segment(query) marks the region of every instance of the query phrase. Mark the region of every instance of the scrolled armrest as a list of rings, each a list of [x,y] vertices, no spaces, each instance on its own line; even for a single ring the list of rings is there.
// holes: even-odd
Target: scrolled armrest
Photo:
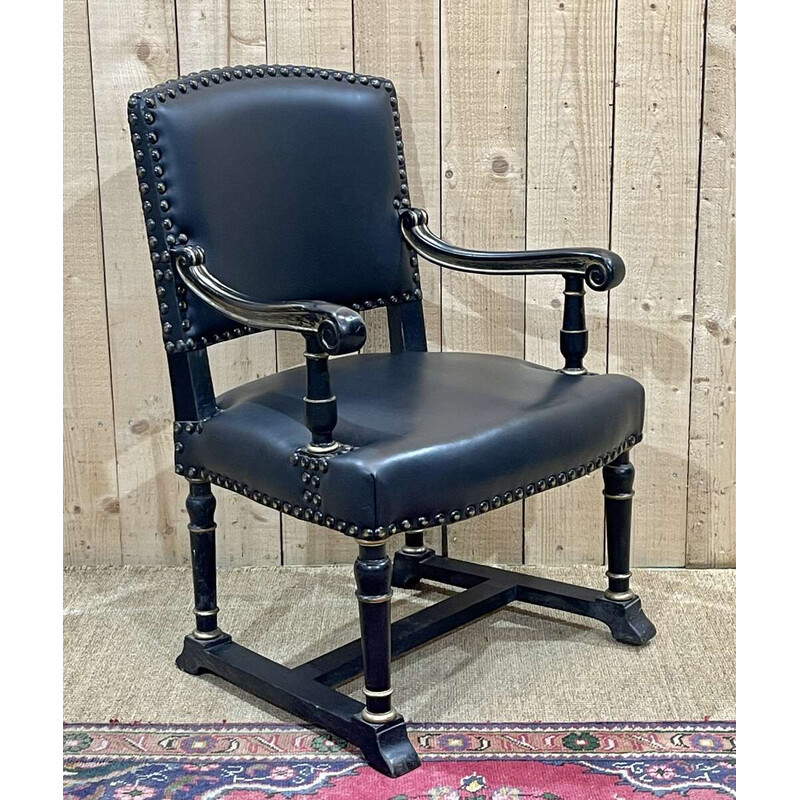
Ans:
[[[625,266],[621,256],[611,251],[599,248],[566,248],[529,251],[478,251],[455,246],[440,239],[429,229],[427,213],[423,209],[409,208],[401,211],[401,222],[402,234],[410,246],[429,261],[441,266],[465,272],[511,275],[554,274],[580,276],[588,287],[596,291],[606,291],[619,285],[625,277]]]
[[[175,269],[189,289],[214,309],[231,319],[258,329],[290,330],[315,335],[323,352],[333,355],[354,352],[364,345],[366,338],[366,328],[362,317],[353,309],[317,300],[263,302],[252,299],[221,282],[209,272],[205,264],[205,254],[202,248],[197,246],[186,246],[170,250]]]

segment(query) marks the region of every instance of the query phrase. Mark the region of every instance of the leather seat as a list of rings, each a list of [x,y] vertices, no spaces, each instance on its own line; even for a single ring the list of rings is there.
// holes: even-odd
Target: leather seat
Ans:
[[[238,387],[218,397],[219,413],[200,424],[175,423],[182,470],[207,471],[213,481],[273,507],[354,535],[384,536],[395,531],[457,521],[573,480],[605,464],[641,439],[645,392],[635,380],[619,375],[567,375],[514,358],[468,353],[403,352],[394,354],[367,354],[330,360],[332,391],[337,395],[339,419],[334,438],[346,446],[341,453],[319,457],[303,452],[309,436],[304,420],[305,369],[295,368]]]

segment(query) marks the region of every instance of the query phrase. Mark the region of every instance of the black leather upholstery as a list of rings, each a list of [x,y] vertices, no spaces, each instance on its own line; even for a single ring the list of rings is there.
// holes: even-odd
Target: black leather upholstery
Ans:
[[[218,398],[220,413],[188,432],[178,423],[182,469],[208,470],[216,482],[255,497],[259,501],[351,534],[369,537],[375,529],[394,530],[456,521],[572,480],[606,463],[642,438],[644,391],[636,381],[619,375],[569,376],[513,358],[478,354],[405,352],[394,354],[372,354],[335,359],[330,362],[331,380],[338,398],[339,420],[335,438],[353,449],[321,459],[297,454],[309,440],[303,419],[304,369],[292,369],[239,387]]]
[[[132,96],[129,107],[145,212],[157,275],[169,267],[169,247],[186,243],[203,248],[210,272],[224,283],[259,301],[322,299],[356,308],[420,296],[408,249],[399,229],[397,208],[409,205],[397,101],[392,84],[382,79],[301,67],[238,67],[197,73]],[[222,334],[249,332],[185,291],[170,299],[172,286],[163,286],[162,315],[166,322],[165,339],[181,349],[218,341]]]

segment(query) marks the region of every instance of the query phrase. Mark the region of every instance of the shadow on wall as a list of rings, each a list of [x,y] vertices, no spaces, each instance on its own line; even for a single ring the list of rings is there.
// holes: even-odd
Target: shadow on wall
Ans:
[[[111,320],[137,318],[136,357],[138,364],[152,364],[138,385],[142,392],[133,397],[129,391],[125,401],[126,418],[117,416],[115,431],[121,496],[121,503],[109,502],[109,498],[97,498],[106,513],[122,513],[124,553],[126,539],[150,540],[146,545],[133,549],[153,553],[152,562],[187,563],[189,556],[186,538],[183,534],[183,489],[173,471],[172,408],[161,339],[156,297],[148,278],[150,267],[132,158],[129,167],[117,172],[101,184],[102,195],[113,198],[129,198],[122,206],[137,211],[116,219],[106,214],[106,226],[124,226],[124,237],[129,244],[123,261],[118,257],[121,247],[106,247],[106,272],[141,270],[143,293],[136,297],[107,297]],[[660,329],[653,348],[659,355],[651,364],[651,374],[637,377],[647,384],[664,384],[674,372],[668,365],[689,362],[687,337],[672,336]],[[652,474],[685,480],[688,459],[676,459],[672,453],[656,450],[647,459],[653,465]],[[654,331],[636,322],[614,319],[615,338],[621,341],[638,341],[657,335]],[[548,360],[548,366],[558,366],[559,361],[557,328],[537,324],[530,334],[546,347],[552,347],[553,358]],[[133,504],[146,506],[147,529],[136,532],[125,529],[125,512]],[[417,173],[419,168],[413,129],[409,126],[404,132],[408,145],[405,152]],[[136,373],[138,365],[114,361],[114,333],[112,329],[112,371]],[[81,205],[91,199],[85,194],[64,211],[65,220],[79,213]],[[651,488],[640,484],[640,509],[645,506],[647,493],[659,490],[655,484]],[[712,476],[703,471],[692,478],[710,487]],[[509,300],[497,291],[489,294],[498,305],[506,305]],[[604,318],[590,314],[590,324],[602,329]],[[480,309],[460,308],[459,313],[479,315]],[[107,281],[111,293],[121,281]],[[409,119],[408,107],[401,101],[402,113]],[[690,324],[690,319],[680,318],[678,325]],[[676,387],[664,385],[663,389],[671,393]],[[716,333],[710,322],[707,326],[712,335]],[[425,205],[419,186],[420,205]],[[648,448],[647,438],[640,448]]]

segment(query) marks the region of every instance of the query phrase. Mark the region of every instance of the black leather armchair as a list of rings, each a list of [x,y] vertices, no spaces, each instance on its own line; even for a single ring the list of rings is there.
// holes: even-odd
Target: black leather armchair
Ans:
[[[395,88],[386,79],[297,66],[249,66],[203,71],[145,90],[129,99],[129,120],[174,401],[176,472],[187,479],[196,622],[176,663],[188,673],[212,672],[355,743],[373,767],[396,777],[420,763],[391,700],[390,659],[516,599],[600,619],[620,642],[644,645],[656,632],[628,585],[633,471],[628,452],[642,437],[644,394],[641,385],[625,376],[588,374],[582,363],[587,350],[583,287],[606,292],[624,279],[624,262],[612,251],[590,248],[491,253],[447,245],[429,230],[425,211],[411,207]],[[218,628],[213,484],[243,494],[253,501],[351,536],[358,545],[355,573],[362,638],[290,670],[240,646]],[[598,469],[604,472],[608,566],[606,590],[577,587],[438,556],[423,544],[424,528],[455,523],[576,480]],[[503,356],[427,352],[418,266],[419,255],[440,266],[468,272],[563,275],[565,300],[560,345],[565,364],[555,370]],[[270,329],[297,331],[305,337],[306,368],[287,370],[215,396],[206,351],[217,342]],[[427,578],[460,587],[465,591],[390,626],[391,586],[408,588]],[[359,351],[367,336],[362,313],[387,308],[391,352],[331,361],[328,356]],[[363,671],[365,704],[331,688]],[[406,543],[392,561],[386,554],[386,540],[401,532]]]

